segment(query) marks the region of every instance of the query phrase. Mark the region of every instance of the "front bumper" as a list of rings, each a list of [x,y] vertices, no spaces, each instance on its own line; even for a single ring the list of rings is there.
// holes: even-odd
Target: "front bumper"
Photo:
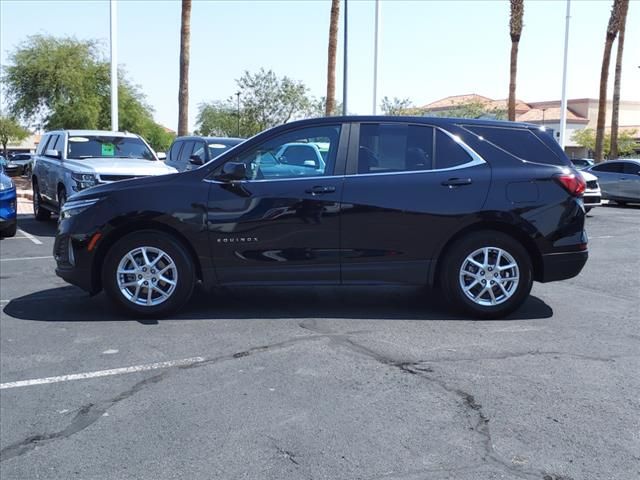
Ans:
[[[59,231],[55,239],[53,253],[57,265],[55,271],[56,275],[71,284],[79,287],[92,295],[98,293],[99,289],[95,282],[91,266],[93,262],[93,258],[86,248],[87,241],[84,237],[80,238],[74,237],[66,233]]]
[[[595,193],[585,192],[583,196],[583,202],[586,208],[587,207],[591,207],[598,206],[602,205],[602,198],[600,192]]]
[[[542,255],[543,271],[541,282],[549,282],[563,280],[575,277],[579,274],[586,263],[588,258],[588,249],[582,251],[555,253]]]

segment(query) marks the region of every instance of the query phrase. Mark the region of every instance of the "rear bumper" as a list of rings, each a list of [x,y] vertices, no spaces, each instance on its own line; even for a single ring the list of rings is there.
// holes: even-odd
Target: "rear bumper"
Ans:
[[[3,231],[12,228],[17,222],[17,218],[14,216],[13,218],[9,218],[7,219],[0,217],[0,231]]]
[[[583,251],[547,254],[542,256],[543,266],[543,274],[540,282],[549,282],[563,280],[575,277],[579,274],[586,263],[588,258],[588,250]]]

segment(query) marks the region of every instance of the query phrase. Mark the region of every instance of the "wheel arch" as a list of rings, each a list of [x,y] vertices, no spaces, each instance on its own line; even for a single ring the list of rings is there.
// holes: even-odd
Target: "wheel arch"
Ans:
[[[103,289],[102,280],[102,270],[105,257],[112,246],[118,241],[127,235],[143,231],[159,231],[168,234],[178,241],[187,251],[193,262],[195,269],[197,280],[203,281],[203,270],[198,256],[194,248],[188,241],[185,236],[176,229],[163,223],[149,220],[136,220],[127,222],[108,232],[98,243],[98,247],[92,261],[92,292],[98,292]]]
[[[523,230],[512,224],[496,220],[490,220],[473,223],[462,228],[455,232],[440,248],[435,257],[437,259],[434,268],[430,269],[430,274],[428,279],[429,285],[436,286],[438,285],[441,274],[440,270],[449,251],[458,240],[469,233],[480,231],[497,231],[510,236],[522,244],[529,255],[533,270],[533,278],[537,281],[542,278],[543,270],[543,263],[541,253],[534,240]]]

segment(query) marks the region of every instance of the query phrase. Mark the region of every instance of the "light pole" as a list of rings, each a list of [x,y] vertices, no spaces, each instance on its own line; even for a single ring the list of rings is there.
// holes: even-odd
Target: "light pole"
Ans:
[[[348,0],[344,0],[344,29],[343,36],[344,40],[343,69],[343,105],[342,114],[347,116],[347,56],[348,50],[347,46],[348,34],[347,30],[348,22]]]
[[[375,13],[374,36],[374,61],[373,84],[373,115],[377,115],[377,101],[378,79],[378,59],[379,37],[379,27],[380,5],[380,0],[375,0]]]
[[[119,120],[118,117],[118,85],[117,62],[117,0],[110,0],[110,64],[111,80],[110,84],[111,96],[111,127],[112,131],[118,131]]]
[[[565,136],[566,136],[567,104],[566,84],[567,80],[567,65],[568,53],[569,33],[570,11],[570,0],[567,1],[565,32],[564,53],[562,86],[561,105],[560,132],[559,140],[560,146],[564,151],[566,141]]]
[[[235,94],[237,98],[237,137],[240,137],[240,98],[241,92],[239,91],[235,93]]]

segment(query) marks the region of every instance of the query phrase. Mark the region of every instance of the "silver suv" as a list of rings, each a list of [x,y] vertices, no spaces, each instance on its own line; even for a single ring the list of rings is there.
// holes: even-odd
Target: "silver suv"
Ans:
[[[34,213],[37,220],[46,220],[52,212],[58,212],[67,199],[75,193],[95,185],[148,176],[175,173],[176,169],[164,164],[145,141],[139,136],[131,133],[91,130],[61,130],[48,132],[42,137],[35,155],[32,176]]]

